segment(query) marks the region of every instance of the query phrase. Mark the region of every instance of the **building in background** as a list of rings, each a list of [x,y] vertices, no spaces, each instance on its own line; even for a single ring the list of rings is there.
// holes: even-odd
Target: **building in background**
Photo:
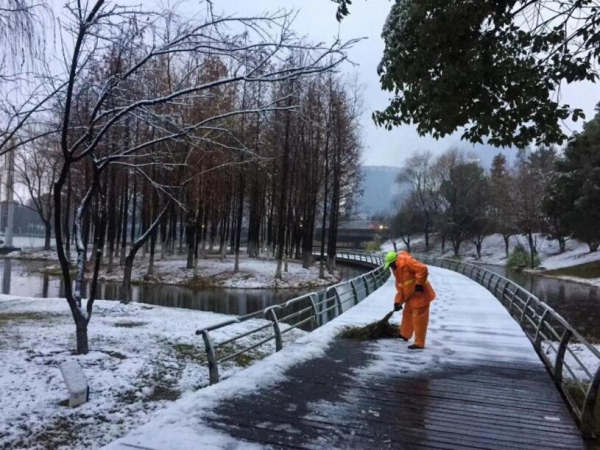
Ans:
[[[394,208],[394,203],[400,193],[399,187],[396,183],[396,179],[401,169],[399,167],[379,166],[362,166],[362,180],[360,189],[362,193],[357,200],[356,209],[356,216],[362,220],[366,220],[374,216],[385,215],[389,215]]]

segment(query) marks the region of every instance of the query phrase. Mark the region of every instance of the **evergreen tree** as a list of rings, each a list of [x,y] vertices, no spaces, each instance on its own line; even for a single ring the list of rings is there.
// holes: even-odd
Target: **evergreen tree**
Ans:
[[[591,252],[597,251],[600,245],[600,105],[596,108],[598,112],[592,120],[585,124],[583,132],[575,136],[569,143],[562,157],[556,163],[556,173],[552,184],[548,187],[544,200],[544,210],[551,217],[573,233],[573,236],[587,243]]]

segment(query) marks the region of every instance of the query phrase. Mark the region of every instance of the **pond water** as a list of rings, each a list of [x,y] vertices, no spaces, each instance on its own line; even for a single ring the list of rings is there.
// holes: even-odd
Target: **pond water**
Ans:
[[[155,284],[137,284],[132,286],[132,300],[136,302],[214,312],[226,314],[241,315],[251,313],[275,304],[279,304],[308,292],[308,289],[244,289],[204,288],[196,289],[177,285]],[[3,259],[0,263],[0,285],[2,294],[30,297],[55,298],[64,296],[64,286],[61,278],[40,273],[39,269],[56,264],[52,262]],[[118,300],[124,297],[120,282],[99,282],[99,291],[97,297],[101,299]],[[353,278],[365,273],[368,269],[355,265],[337,263],[337,266],[344,280]],[[87,282],[84,287],[86,291],[90,288]]]
[[[548,304],[560,314],[585,337],[596,341],[600,340],[600,288],[576,282],[541,276],[537,274],[522,272],[500,266],[480,265],[487,269],[508,278],[534,294],[542,301]]]

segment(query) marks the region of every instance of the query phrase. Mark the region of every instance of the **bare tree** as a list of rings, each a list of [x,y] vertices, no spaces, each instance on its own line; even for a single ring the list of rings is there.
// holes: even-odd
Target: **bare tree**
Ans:
[[[128,167],[162,198],[162,208],[148,210],[145,231],[131,247],[136,251],[157,229],[171,202],[188,211],[177,192],[211,168],[201,170],[194,155],[207,143],[226,152],[243,152],[252,156],[252,151],[231,132],[227,124],[233,117],[279,111],[289,114],[295,106],[287,93],[250,109],[237,107],[192,120],[185,114],[176,112],[193,108],[195,103],[210,98],[220,89],[245,83],[282,83],[331,70],[345,59],[344,50],[350,45],[336,42],[331,46],[313,45],[296,38],[290,28],[292,15],[286,11],[255,17],[216,17],[210,8],[205,14],[184,20],[171,11],[149,12],[141,9],[109,4],[99,0],[88,5],[71,4],[71,22],[69,26],[74,46],[66,65],[67,71],[61,96],[60,136],[61,166],[54,188],[55,229],[58,254],[65,286],[65,296],[76,324],[78,353],[88,352],[87,327],[92,315],[97,276],[102,257],[106,216],[106,189],[104,173],[112,166]],[[63,194],[69,174],[82,168],[89,174],[88,183],[75,208],[74,227],[77,258],[76,274],[72,279],[62,230]],[[82,292],[86,255],[86,235],[93,226],[95,237],[94,273],[90,295],[84,305]],[[206,82],[193,76],[210,58],[223,60],[228,71],[214,80]],[[164,62],[177,69],[177,79],[166,82],[155,75]],[[108,54],[110,67],[97,79],[97,63]],[[132,123],[139,123],[140,131],[133,138],[116,141],[124,133],[130,134]],[[278,64],[292,53],[302,52],[303,57],[290,64]],[[171,177],[178,167],[191,167],[179,177]],[[89,221],[89,210],[94,205],[94,220]],[[173,71],[160,71],[170,77]],[[243,56],[252,53],[252,59]]]
[[[45,228],[44,250],[49,250],[51,246],[52,226],[54,207],[52,195],[52,189],[58,173],[60,158],[58,150],[58,142],[53,137],[47,137],[21,149],[17,152],[15,165],[16,181],[25,186],[33,204]]]

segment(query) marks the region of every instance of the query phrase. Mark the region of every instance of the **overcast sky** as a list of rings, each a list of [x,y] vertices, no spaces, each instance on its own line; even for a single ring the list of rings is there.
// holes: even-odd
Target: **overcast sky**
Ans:
[[[371,119],[372,111],[385,108],[390,95],[380,89],[376,69],[383,52],[383,42],[380,36],[382,27],[393,1],[388,0],[353,0],[350,16],[346,17],[340,25],[336,20],[335,15],[337,5],[330,0],[213,0],[216,11],[231,14],[247,15],[275,11],[282,8],[298,10],[298,14],[294,27],[298,34],[305,36],[316,42],[332,42],[338,33],[343,40],[365,37],[349,53],[349,58],[355,65],[347,63],[341,69],[349,78],[357,77],[364,90],[364,103],[365,109],[362,120],[362,132],[364,147],[363,163],[370,165],[401,166],[406,158],[416,150],[430,150],[435,153],[440,153],[451,147],[456,147],[486,154],[481,159],[488,162],[498,150],[487,147],[476,148],[465,142],[461,142],[459,134],[437,141],[429,136],[420,137],[413,126],[405,126],[389,131],[376,127]],[[587,119],[593,117],[595,104],[600,100],[600,86],[589,83],[581,83],[563,87],[562,98],[564,102],[584,110]],[[199,0],[187,0],[181,6],[192,13],[205,11]],[[64,14],[65,0],[50,0],[56,15]],[[147,5],[154,2],[145,0],[108,0],[107,3],[142,4]],[[564,124],[570,130],[580,130],[581,122]],[[164,5],[168,0],[154,0]]]
[[[351,14],[339,25],[335,18],[336,4],[328,0],[216,0],[214,5],[228,13],[245,13],[270,11],[280,8],[294,8],[300,10],[294,27],[299,33],[310,37],[316,41],[331,41],[339,31],[341,38],[346,40],[352,38],[367,37],[348,54],[357,67],[347,64],[342,70],[351,76],[356,73],[360,82],[364,87],[365,113],[362,121],[364,148],[364,163],[371,165],[383,165],[400,166],[408,155],[417,150],[430,150],[439,154],[454,145],[468,150],[474,147],[465,142],[461,142],[459,134],[437,141],[430,137],[420,137],[413,126],[403,126],[389,132],[375,126],[371,118],[372,111],[385,108],[390,95],[380,89],[376,68],[383,52],[383,42],[380,36],[382,27],[392,3],[388,0],[354,0],[351,9]],[[600,100],[600,86],[589,83],[580,84],[563,87],[562,100],[573,107],[582,108],[586,114],[586,119],[593,117],[595,104]],[[567,130],[580,130],[581,122],[564,124]],[[478,152],[497,152],[493,149],[483,147],[474,150]]]

